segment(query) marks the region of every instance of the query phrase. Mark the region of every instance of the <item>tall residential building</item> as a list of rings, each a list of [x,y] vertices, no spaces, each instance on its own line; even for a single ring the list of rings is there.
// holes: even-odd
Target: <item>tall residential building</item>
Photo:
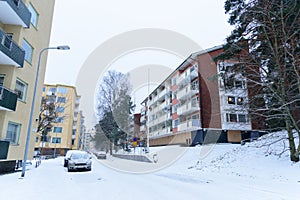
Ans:
[[[26,0],[0,0],[0,172],[14,170],[17,161],[23,160],[32,101],[33,95],[33,90],[36,76],[37,64],[40,50],[49,46],[49,42],[51,29],[54,6],[54,1]],[[47,57],[46,51],[40,65],[39,78],[37,87],[38,91],[41,91],[44,79]],[[34,117],[38,116],[41,93],[36,94]],[[28,158],[31,159],[33,155],[35,138],[31,136],[29,146]],[[37,123],[33,123],[33,127],[36,127]]]
[[[47,98],[47,101],[54,102],[56,112],[57,116],[55,123],[52,123],[53,126],[50,131],[45,138],[41,137],[41,133],[36,133],[36,138],[35,150],[40,150],[43,155],[54,155],[54,152],[60,155],[64,155],[68,150],[81,148],[81,128],[82,124],[83,116],[79,109],[80,96],[77,95],[76,88],[72,86],[62,85],[58,84],[54,85],[48,84],[44,84],[42,96],[42,101]]]
[[[223,46],[218,46],[213,48],[191,54],[186,60],[163,81],[143,102],[144,108],[142,112],[141,122],[142,122],[141,132],[145,134],[149,134],[150,141],[150,145],[181,144],[192,145],[199,143],[210,142],[240,142],[242,139],[249,138],[254,131],[259,128],[251,119],[249,116],[247,105],[249,88],[247,86],[246,78],[239,74],[234,74],[230,79],[225,79],[221,74],[226,70],[230,70],[230,66],[237,61],[231,60],[216,62],[211,59],[223,52]]]

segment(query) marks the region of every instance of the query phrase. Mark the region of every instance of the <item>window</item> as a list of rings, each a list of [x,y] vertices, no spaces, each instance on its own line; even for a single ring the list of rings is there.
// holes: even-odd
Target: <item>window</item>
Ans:
[[[173,121],[173,128],[174,128],[178,127],[179,123],[179,119],[177,119]]]
[[[232,96],[228,96],[228,104],[235,104],[235,97]]]
[[[176,85],[176,80],[177,78],[176,77],[171,80],[172,84],[172,85]]]
[[[235,114],[231,114],[227,113],[226,116],[226,121],[229,122],[237,122],[237,115]]]
[[[15,92],[17,93],[18,97],[19,100],[24,101],[25,101],[26,97],[27,88],[27,84],[22,81],[18,79],[16,81]]]
[[[31,24],[35,27],[37,27],[38,20],[39,16],[37,12],[34,7],[30,4],[28,8],[31,14]]]
[[[63,87],[58,87],[57,90],[58,93],[65,94],[67,93],[67,88]]]
[[[57,100],[55,100],[59,103],[66,103],[66,97],[57,97]]]
[[[4,46],[8,49],[11,49],[12,47],[12,39],[13,35],[14,34],[8,33],[4,35],[4,39],[3,37],[1,44],[2,42],[3,46]]]
[[[198,90],[198,80],[196,80],[192,82],[191,87],[192,90]]]
[[[0,99],[2,99],[3,89],[2,87],[4,83],[4,75],[0,75]]]
[[[64,112],[65,108],[60,106],[59,105],[56,109],[57,112],[62,113]]]
[[[62,133],[62,127],[54,127],[53,130],[53,132],[58,133]]]
[[[57,123],[64,123],[64,117],[57,117],[55,121]]]
[[[44,86],[42,90],[44,93],[46,90],[46,88]]]
[[[239,105],[243,105],[244,101],[245,100],[241,97],[238,97],[237,100],[237,104]]]
[[[198,107],[198,101],[199,103],[198,96],[196,96],[196,97],[192,99],[192,104],[191,102],[192,107]]]
[[[4,78],[5,76],[4,75],[0,75],[0,86],[3,86],[4,84]]]
[[[238,88],[244,88],[243,85],[243,81],[236,80],[235,83],[235,87]]]
[[[172,113],[176,113],[179,106],[178,102],[177,104],[172,107]]]
[[[60,144],[61,142],[61,138],[55,137],[52,138],[52,143]]]
[[[172,93],[173,97],[173,99],[177,99],[177,92],[176,91]]]
[[[56,88],[52,88],[54,87],[50,88],[49,87],[49,92],[54,93],[56,92]]]
[[[10,122],[9,121],[6,135],[6,140],[10,142],[12,144],[17,144],[18,142],[20,130],[20,126],[22,125],[16,123]]]
[[[249,121],[248,119],[248,115],[240,114],[238,115],[239,121],[240,122],[245,123]]]
[[[30,63],[32,62],[33,48],[25,39],[23,39],[22,44],[22,48],[25,52],[25,60]]]
[[[75,143],[75,139],[72,139],[72,144],[70,145],[74,145]]]

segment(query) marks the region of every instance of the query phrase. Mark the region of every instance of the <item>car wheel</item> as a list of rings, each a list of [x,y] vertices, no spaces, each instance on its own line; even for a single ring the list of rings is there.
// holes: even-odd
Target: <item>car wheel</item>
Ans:
[[[67,166],[68,170],[68,172],[69,172],[73,171],[68,167],[70,166]]]

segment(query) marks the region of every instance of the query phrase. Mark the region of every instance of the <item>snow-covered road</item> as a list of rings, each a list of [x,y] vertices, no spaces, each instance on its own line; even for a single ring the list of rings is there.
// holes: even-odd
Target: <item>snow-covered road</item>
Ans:
[[[0,186],[1,190],[0,195],[0,200],[24,200],[35,199],[52,200],[56,199],[73,200],[82,199],[95,200],[104,199],[102,200],[119,199],[125,200],[140,199],[146,200],[177,199],[187,199],[191,200],[210,199],[299,199],[298,193],[300,186],[300,175],[292,177],[289,173],[284,174],[280,168],[278,174],[273,174],[273,168],[269,169],[272,172],[260,171],[254,172],[263,169],[259,166],[255,166],[259,161],[251,166],[246,167],[240,163],[228,158],[226,163],[220,156],[227,152],[231,152],[238,146],[234,145],[217,145],[209,155],[197,163],[197,156],[199,156],[199,148],[188,148],[186,153],[178,160],[170,166],[152,173],[143,173],[135,174],[118,171],[107,166],[116,166],[145,165],[145,163],[140,163],[110,157],[104,161],[93,158],[92,172],[67,172],[67,169],[63,167],[63,159],[62,157],[51,160],[44,160],[39,168],[32,167],[27,171],[24,179],[20,179],[20,172],[0,176]],[[299,170],[299,165],[291,167],[291,169]],[[218,164],[215,164],[215,160],[219,160]],[[274,165],[275,170],[279,166]],[[251,162],[254,160],[249,157]]]

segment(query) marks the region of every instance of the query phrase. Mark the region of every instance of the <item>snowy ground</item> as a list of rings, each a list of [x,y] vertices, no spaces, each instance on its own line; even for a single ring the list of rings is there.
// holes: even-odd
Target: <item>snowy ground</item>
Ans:
[[[276,134],[270,139],[263,139],[243,146],[230,144],[224,144],[186,148],[180,147],[167,147],[163,149],[179,149],[178,152],[184,152],[180,158],[173,162],[165,162],[166,158],[156,149],[159,156],[159,163],[143,163],[119,159],[110,157],[106,160],[93,159],[93,167],[91,172],[68,172],[63,166],[63,157],[43,161],[39,168],[29,167],[24,179],[20,179],[20,172],[0,176],[0,200],[41,199],[45,200],[56,199],[72,200],[81,199],[95,200],[102,199],[120,199],[124,200],[141,199],[145,200],[176,199],[187,199],[191,200],[208,199],[289,199],[294,200],[299,199],[300,177],[300,163],[293,163],[289,161],[288,152],[282,152],[284,146],[282,141],[275,144],[270,148],[268,144],[281,139],[286,135]],[[151,169],[156,172],[146,173],[139,171],[135,174],[131,171],[127,172],[130,168],[143,169],[147,172]]]

